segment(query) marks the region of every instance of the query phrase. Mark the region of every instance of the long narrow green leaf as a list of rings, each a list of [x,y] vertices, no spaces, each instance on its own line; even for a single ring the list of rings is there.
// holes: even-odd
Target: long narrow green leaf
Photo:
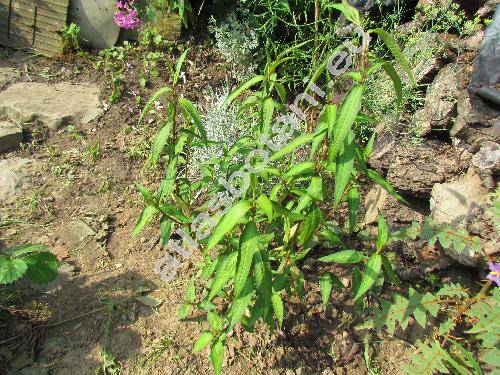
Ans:
[[[150,158],[152,167],[156,168],[160,157],[169,138],[172,130],[173,123],[168,120],[156,136],[152,146],[152,149]]]
[[[220,262],[217,268],[214,279],[211,286],[210,292],[208,296],[208,300],[211,301],[227,284],[230,279],[234,277],[236,268],[236,265],[238,254],[237,250],[228,255],[223,258]]]
[[[224,102],[224,105],[228,105],[232,103],[232,101],[240,95],[251,87],[264,80],[266,78],[262,75],[258,75],[254,77],[253,77],[239,85],[233,92],[231,92]]]
[[[275,107],[274,104],[275,104],[273,99],[271,98],[266,98],[263,102],[262,104],[261,129],[260,129],[262,134],[269,135]]]
[[[349,191],[347,201],[348,201],[349,219],[349,233],[353,233],[356,228],[358,220],[358,213],[360,205],[360,195],[358,191],[357,187],[352,187]]]
[[[368,177],[378,184],[385,190],[395,198],[402,203],[406,205],[410,205],[409,204],[400,194],[399,195],[389,182],[384,179],[379,173],[374,170],[370,169],[368,169]]]
[[[341,107],[333,133],[333,139],[330,140],[330,146],[328,158],[329,164],[333,164],[335,158],[340,150],[345,139],[349,133],[356,118],[361,108],[361,103],[363,92],[363,85],[355,85],[349,92]]]
[[[215,375],[219,375],[221,374],[222,366],[224,358],[224,348],[221,337],[218,338],[218,339],[214,341],[211,347],[211,352],[210,356],[214,369]]]
[[[178,82],[180,75],[181,70],[185,60],[189,51],[189,48],[187,48],[179,58],[176,64],[176,68],[173,77],[173,85],[175,86]]]
[[[269,161],[275,161],[290,153],[294,151],[301,146],[308,143],[313,139],[315,135],[312,133],[306,133],[308,134],[303,134],[294,139],[293,141],[286,145],[280,150],[278,151],[270,157]]]
[[[224,235],[228,233],[244,218],[246,214],[252,207],[252,202],[245,200],[238,202],[232,206],[228,212],[223,216],[215,228],[210,237],[207,244],[206,250],[208,251],[212,249],[220,242]]]
[[[381,254],[374,253],[369,259],[365,267],[362,278],[361,283],[354,298],[355,302],[371,289],[377,280],[380,274],[381,270],[382,262],[382,258]]]
[[[188,113],[193,121],[199,132],[201,137],[205,143],[208,142],[207,133],[202,121],[201,117],[198,111],[192,102],[185,98],[179,98],[178,102]]]
[[[391,64],[387,62],[385,62],[382,66],[384,70],[391,79],[393,82],[395,88],[396,96],[396,103],[399,110],[401,107],[403,95],[403,87],[401,79],[397,72]]]
[[[213,338],[214,338],[212,333],[208,331],[204,331],[200,336],[195,343],[193,347],[192,352],[194,354],[200,351],[212,342]]]
[[[144,208],[132,233],[131,238],[135,238],[144,227],[152,221],[154,217],[158,212],[158,208],[152,205],[148,205],[148,206]]]
[[[371,30],[368,32],[377,34],[381,39],[389,50],[395,59],[401,66],[402,68],[408,76],[413,85],[417,85],[412,71],[410,66],[408,62],[394,38],[386,31],[378,28],[378,29]]]
[[[339,153],[337,158],[335,179],[334,192],[334,205],[337,206],[341,201],[344,195],[345,190],[351,178],[351,176],[354,166],[355,153],[355,149],[354,132],[350,130]]]
[[[259,234],[256,223],[252,221],[247,223],[240,238],[236,271],[234,281],[234,299],[237,299],[244,287],[248,277],[252,263],[254,254],[258,250],[259,240]]]
[[[162,88],[155,92],[146,104],[146,105],[141,112],[138,122],[138,126],[139,125],[141,124],[144,117],[154,104],[155,101],[162,96],[172,91],[173,90],[169,87],[167,86]]]
[[[283,325],[284,315],[284,306],[280,296],[279,293],[274,293],[272,296],[271,300],[274,312],[274,315],[278,322],[278,324],[280,328],[281,329]]]

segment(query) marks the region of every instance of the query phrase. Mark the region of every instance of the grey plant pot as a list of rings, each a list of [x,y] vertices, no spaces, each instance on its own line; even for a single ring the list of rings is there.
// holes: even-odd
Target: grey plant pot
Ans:
[[[116,10],[116,0],[70,0],[70,19],[80,27],[81,31],[81,37],[84,43],[93,48],[100,49],[104,49],[112,47],[118,39],[120,31],[120,27],[114,22],[113,17]]]

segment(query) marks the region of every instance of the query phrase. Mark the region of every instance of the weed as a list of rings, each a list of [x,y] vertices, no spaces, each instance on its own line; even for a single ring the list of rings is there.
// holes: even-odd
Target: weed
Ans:
[[[59,33],[62,39],[63,50],[65,53],[69,53],[81,51],[81,48],[79,43],[80,31],[80,27],[74,23],[72,23],[68,26],[63,27]]]

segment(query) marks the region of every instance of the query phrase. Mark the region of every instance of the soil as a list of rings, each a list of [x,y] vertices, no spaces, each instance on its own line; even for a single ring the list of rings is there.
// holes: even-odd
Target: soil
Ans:
[[[69,56],[61,61],[51,61],[40,58],[24,65],[19,81],[59,82],[63,81],[96,83],[100,88],[106,111],[96,124],[78,125],[51,132],[38,123],[26,124],[26,143],[24,149],[0,157],[19,156],[35,160],[36,164],[20,197],[14,205],[0,208],[1,222],[12,221],[1,231],[2,246],[29,242],[47,244],[62,262],[61,275],[54,283],[36,292],[28,284],[16,298],[16,308],[0,327],[0,369],[9,374],[77,374],[112,373],[114,368],[125,374],[204,374],[212,372],[207,349],[196,355],[191,354],[192,345],[204,327],[203,316],[191,314],[185,321],[178,321],[177,315],[188,280],[196,271],[195,264],[202,259],[200,253],[184,262],[179,276],[167,285],[154,272],[155,263],[165,253],[157,243],[158,234],[154,225],[149,226],[135,241],[129,237],[144,204],[133,183],[138,182],[154,189],[161,177],[144,166],[149,142],[160,126],[159,115],[148,115],[143,125],[136,126],[140,111],[149,96],[169,81],[166,67],[181,53],[175,49],[169,61],[162,63],[159,77],[151,80],[144,89],[137,82],[142,63],[136,51],[126,58],[123,92],[115,104],[110,105],[108,99],[112,91],[111,79],[92,67],[88,57]],[[317,279],[318,270],[310,267],[306,274],[317,288],[306,290],[305,303],[295,300],[287,301],[288,316],[283,330],[271,334],[267,328],[259,326],[254,333],[237,333],[229,338],[223,372],[229,374],[368,374],[364,353],[364,337],[354,331],[354,325],[359,322],[346,294],[333,294],[333,305],[323,312]],[[189,41],[191,51],[181,91],[195,102],[203,102],[203,88],[219,88],[229,69],[209,45],[199,41]],[[386,338],[371,344],[371,366],[386,374],[402,373],[401,366],[407,359],[408,342],[395,338]],[[163,301],[158,307],[146,306],[133,298],[140,293]],[[93,154],[89,149],[99,141],[99,153]],[[342,269],[335,269],[336,274],[342,275]]]

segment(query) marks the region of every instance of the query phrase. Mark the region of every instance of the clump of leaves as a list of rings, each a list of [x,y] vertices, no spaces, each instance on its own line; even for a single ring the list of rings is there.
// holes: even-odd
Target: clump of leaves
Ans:
[[[0,284],[10,284],[20,279],[25,275],[32,282],[36,284],[46,284],[51,282],[57,277],[59,268],[57,259],[45,246],[39,245],[19,245],[2,250],[0,254]]]

